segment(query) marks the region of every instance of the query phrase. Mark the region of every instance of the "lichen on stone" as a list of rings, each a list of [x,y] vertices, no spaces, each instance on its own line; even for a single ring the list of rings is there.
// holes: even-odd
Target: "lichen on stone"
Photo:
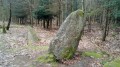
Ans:
[[[74,54],[77,49],[79,42],[80,39],[82,34],[81,31],[82,33],[84,25],[83,18],[81,16],[83,15],[83,11],[82,10],[78,10],[73,12],[69,15],[68,16],[62,24],[56,35],[52,41],[51,41],[49,49],[49,53],[53,53],[53,54],[56,58],[58,60],[69,59],[75,56],[74,55]]]

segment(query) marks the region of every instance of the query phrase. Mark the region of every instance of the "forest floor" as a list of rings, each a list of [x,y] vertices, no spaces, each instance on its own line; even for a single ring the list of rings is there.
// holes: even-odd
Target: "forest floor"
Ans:
[[[56,29],[50,30],[46,30],[42,29],[39,27],[34,27],[32,30],[32,28],[28,26],[16,25],[12,25],[9,31],[5,34],[0,33],[0,67],[51,67],[55,66],[53,64],[45,63],[46,64],[42,63],[36,61],[38,57],[42,56],[48,53],[49,44],[50,42],[56,34],[57,30]],[[78,53],[80,54],[79,56],[76,52],[76,55],[73,59],[62,62],[64,63],[55,64],[56,67],[103,67],[102,63],[103,59],[109,61],[106,59],[118,57],[120,56],[120,36],[119,34],[115,35],[117,33],[114,33],[111,29],[110,31],[106,41],[104,42],[101,41],[102,33],[98,25],[96,24],[97,25],[92,25],[92,29],[90,33],[87,29],[87,27],[85,28],[84,35],[82,38],[82,39],[79,44]],[[103,52],[110,55],[109,57],[105,55],[104,57],[100,58],[94,58],[90,56],[82,56],[82,52],[83,53],[88,51]]]

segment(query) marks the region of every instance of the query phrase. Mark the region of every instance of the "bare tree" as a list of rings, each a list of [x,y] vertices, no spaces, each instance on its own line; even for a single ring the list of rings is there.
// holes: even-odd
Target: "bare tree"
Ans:
[[[7,30],[9,30],[11,22],[12,14],[11,7],[11,3],[10,1],[9,13],[10,16],[9,17],[8,25],[7,26]]]

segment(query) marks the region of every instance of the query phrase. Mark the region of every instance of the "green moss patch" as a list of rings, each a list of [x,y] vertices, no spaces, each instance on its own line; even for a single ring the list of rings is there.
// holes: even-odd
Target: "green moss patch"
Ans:
[[[107,63],[108,62],[110,62],[115,59],[111,56],[109,56],[105,58],[101,61],[102,66],[103,65]]]
[[[84,11],[79,9],[78,11],[77,9],[77,14],[79,17],[79,14],[82,18],[84,15]]]
[[[40,63],[47,64],[48,62],[51,66],[52,67],[58,67],[58,64],[54,56],[55,55],[50,54],[46,54],[44,55],[37,58],[36,58],[35,62],[36,61]]]
[[[65,48],[62,54],[62,57],[65,59],[71,59],[73,56],[75,52],[75,48],[73,47],[69,47]]]
[[[84,11],[82,10],[81,9],[79,13],[82,18],[84,15]]]
[[[102,58],[103,57],[103,53],[100,52],[100,53],[90,51],[88,52],[83,52],[82,55],[83,56],[91,57],[96,58]]]
[[[24,47],[27,48],[31,50],[39,50],[43,51],[48,50],[49,46],[42,46],[32,45],[28,45]]]
[[[116,58],[116,59],[110,62],[105,63],[103,67],[120,67],[120,58]]]
[[[41,56],[36,59],[36,61],[40,62],[41,63],[55,63],[56,61],[55,57],[51,54],[48,54]]]

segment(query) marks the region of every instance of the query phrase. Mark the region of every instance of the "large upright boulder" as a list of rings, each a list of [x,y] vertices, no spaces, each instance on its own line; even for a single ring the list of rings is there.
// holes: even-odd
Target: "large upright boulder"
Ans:
[[[83,20],[82,22],[83,18],[82,19],[83,15],[83,11],[82,10],[78,10],[76,11],[71,13],[62,24],[57,34],[53,40],[51,41],[49,49],[49,52],[54,55],[57,60],[69,59],[73,57],[74,54],[78,47],[80,38],[81,38],[82,33],[81,33],[83,29],[84,25]]]

